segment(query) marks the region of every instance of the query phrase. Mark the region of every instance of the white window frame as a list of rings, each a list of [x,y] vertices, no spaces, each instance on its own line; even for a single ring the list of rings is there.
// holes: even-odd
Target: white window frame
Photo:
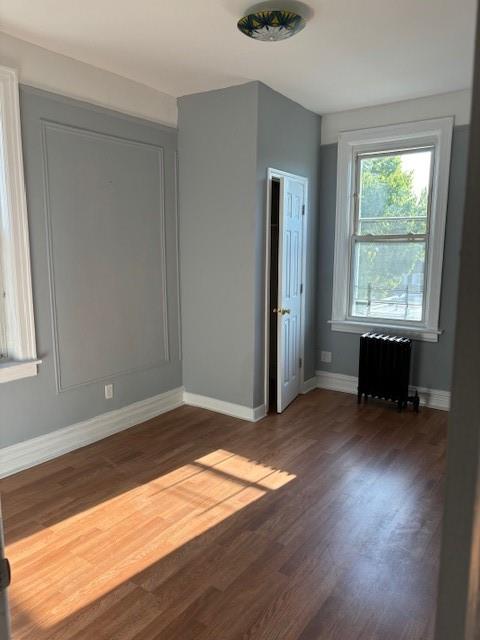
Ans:
[[[338,145],[336,226],[331,329],[335,331],[361,333],[372,330],[399,332],[418,340],[437,342],[440,334],[439,319],[443,256],[449,180],[451,145],[454,117],[436,119],[340,133]],[[430,219],[427,243],[424,314],[422,322],[394,320],[371,320],[367,318],[360,320],[350,317],[349,301],[352,272],[351,265],[351,239],[354,232],[356,177],[357,157],[361,154],[416,148],[414,147],[434,147],[432,177]]]
[[[15,70],[0,66],[0,223],[2,231],[0,238],[4,240],[1,249],[3,284],[5,292],[8,360],[0,364],[0,383],[36,375],[38,362],[36,348],[30,261],[27,208],[22,155],[18,80]]]

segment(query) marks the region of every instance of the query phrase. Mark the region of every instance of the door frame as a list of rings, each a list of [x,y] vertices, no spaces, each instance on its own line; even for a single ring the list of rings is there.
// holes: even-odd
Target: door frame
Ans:
[[[300,393],[303,393],[304,386],[305,346],[305,320],[306,264],[307,245],[306,231],[308,227],[309,204],[308,197],[308,178],[273,168],[267,168],[266,208],[265,241],[265,290],[264,297],[265,301],[264,316],[264,401],[265,411],[268,412],[269,402],[269,365],[270,355],[269,351],[270,333],[270,284],[271,262],[271,236],[270,232],[271,218],[271,183],[274,178],[290,178],[300,181],[304,184],[305,203],[305,212],[302,218],[302,282],[303,288],[301,301],[300,324],[300,356],[302,364],[299,371],[300,381]]]
[[[8,598],[8,586],[4,586],[3,590],[0,584],[0,637],[3,640],[9,640],[11,636],[10,614]],[[5,545],[3,519],[2,506],[2,497],[0,493],[0,563],[1,561],[0,571],[2,582],[5,582],[10,572],[10,566],[5,556]]]

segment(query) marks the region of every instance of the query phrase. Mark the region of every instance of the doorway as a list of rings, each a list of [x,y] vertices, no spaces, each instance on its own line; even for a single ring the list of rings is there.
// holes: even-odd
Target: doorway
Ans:
[[[266,232],[266,266],[265,345],[265,405],[268,411],[282,412],[303,389],[304,377],[303,365],[304,361],[304,329],[305,307],[304,301],[306,266],[305,258],[308,185],[307,178],[274,169],[268,169],[267,177]]]

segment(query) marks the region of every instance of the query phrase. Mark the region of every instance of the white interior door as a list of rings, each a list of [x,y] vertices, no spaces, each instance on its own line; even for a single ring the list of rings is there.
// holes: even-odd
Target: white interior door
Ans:
[[[303,249],[303,216],[305,208],[305,180],[284,176],[280,180],[279,244],[278,301],[277,316],[278,320],[277,371],[277,411],[282,412],[300,392],[300,351],[302,328],[301,310]]]

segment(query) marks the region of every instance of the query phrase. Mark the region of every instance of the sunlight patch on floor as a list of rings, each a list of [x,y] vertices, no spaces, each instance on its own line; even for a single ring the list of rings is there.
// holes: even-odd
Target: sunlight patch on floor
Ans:
[[[201,548],[215,538],[214,527],[272,491],[279,489],[295,479],[295,475],[222,449],[218,449],[185,465],[84,510],[8,546],[14,576],[10,596],[11,607],[22,627],[29,624],[38,629],[48,629],[86,608],[127,581],[132,581],[148,591],[151,584],[157,585],[168,568],[168,556],[190,543]],[[49,556],[48,564],[36,562],[36,552],[41,549]],[[209,531],[207,542],[200,538]]]

